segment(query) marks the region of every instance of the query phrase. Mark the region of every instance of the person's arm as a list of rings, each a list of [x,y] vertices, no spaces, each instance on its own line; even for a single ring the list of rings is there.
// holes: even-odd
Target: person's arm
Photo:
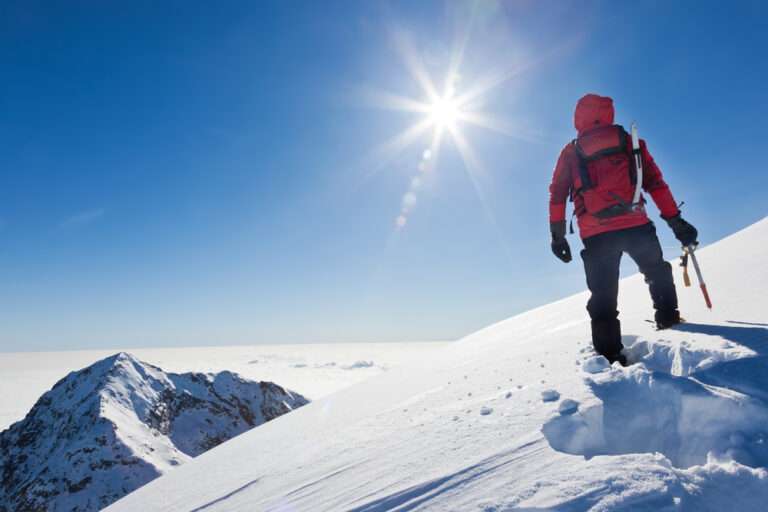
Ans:
[[[572,181],[571,174],[567,152],[567,148],[564,148],[559,157],[555,168],[549,189],[550,193],[549,208],[550,231],[552,237],[551,248],[556,257],[567,263],[572,259],[570,249],[567,241],[565,237],[566,228],[565,227],[566,204],[572,187]]]
[[[649,194],[660,211],[662,218],[667,219],[675,216],[680,213],[675,200],[667,184],[664,179],[661,171],[648,150],[645,141],[641,139],[640,145],[643,163],[643,189]]]
[[[565,222],[566,214],[566,204],[568,200],[572,186],[572,177],[570,169],[569,160],[566,146],[561,152],[554,170],[552,180],[549,189],[550,194],[549,207],[549,216],[550,224],[560,222]]]
[[[681,217],[681,213],[669,188],[663,178],[662,173],[650,154],[644,140],[640,140],[640,144],[643,160],[643,189],[650,194],[661,213],[661,217],[665,220],[673,231],[677,239],[685,246],[697,244],[698,231]]]

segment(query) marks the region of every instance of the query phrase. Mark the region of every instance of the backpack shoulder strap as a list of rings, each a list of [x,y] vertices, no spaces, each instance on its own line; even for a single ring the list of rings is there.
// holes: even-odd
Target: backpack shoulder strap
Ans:
[[[593,188],[593,184],[589,173],[587,163],[588,159],[584,153],[578,142],[578,139],[573,139],[572,144],[578,160],[579,175],[581,183],[581,186],[577,188],[576,193]]]

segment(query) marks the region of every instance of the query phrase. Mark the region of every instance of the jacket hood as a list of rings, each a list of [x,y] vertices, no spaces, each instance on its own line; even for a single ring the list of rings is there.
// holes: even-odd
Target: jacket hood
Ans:
[[[601,96],[594,94],[587,94],[578,100],[574,115],[574,125],[578,133],[581,134],[599,126],[605,126],[612,125],[614,121],[614,108],[612,98]]]

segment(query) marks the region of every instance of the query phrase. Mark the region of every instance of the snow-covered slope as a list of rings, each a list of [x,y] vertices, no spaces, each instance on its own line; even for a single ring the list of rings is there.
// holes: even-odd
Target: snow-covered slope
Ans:
[[[442,511],[579,510],[760,510],[768,500],[768,371],[768,265],[768,218],[698,252],[716,309],[707,311],[697,288],[679,288],[682,310],[689,323],[672,330],[657,332],[645,320],[652,315],[647,289],[640,275],[623,280],[620,299],[625,340],[633,366],[611,367],[591,353],[583,293],[495,324],[441,350],[433,357],[393,371],[313,403],[217,447],[114,504],[109,511],[333,511],[438,510]]]
[[[170,469],[243,432],[306,404],[306,399],[273,383],[248,381],[228,371],[213,375],[196,373],[173,374],[139,361],[128,353],[118,353],[77,372],[70,373],[40,398],[25,418],[0,434],[0,511],[40,510],[55,511],[94,511],[100,509]]]

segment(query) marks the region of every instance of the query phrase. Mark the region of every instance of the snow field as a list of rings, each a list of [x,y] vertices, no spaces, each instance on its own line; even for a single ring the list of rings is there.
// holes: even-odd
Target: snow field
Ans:
[[[504,512],[513,510],[604,511],[682,511],[761,510],[768,499],[768,459],[765,452],[768,319],[764,291],[768,286],[768,218],[698,253],[716,308],[707,311],[696,288],[679,289],[682,313],[691,322],[677,329],[657,332],[646,321],[652,314],[647,288],[640,275],[622,280],[620,306],[630,368],[609,365],[590,350],[584,293],[527,312],[479,331],[424,358],[317,401],[217,447],[114,504],[109,511],[152,510],[360,511],[373,512],[415,510]]]

